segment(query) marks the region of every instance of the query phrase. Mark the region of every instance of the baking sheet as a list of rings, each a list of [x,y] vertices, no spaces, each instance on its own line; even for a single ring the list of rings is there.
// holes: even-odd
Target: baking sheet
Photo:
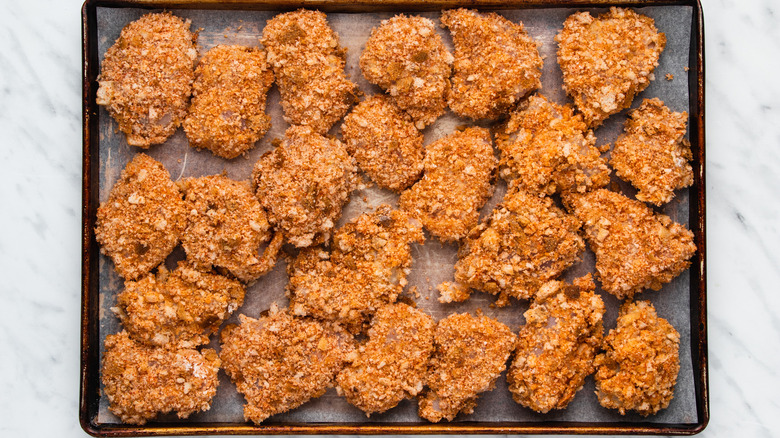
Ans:
[[[647,418],[634,414],[622,416],[597,404],[592,375],[566,410],[538,414],[515,403],[507,389],[504,372],[493,391],[482,394],[473,415],[459,415],[455,422],[536,422],[543,421],[696,424],[697,416],[691,343],[690,305],[691,271],[687,271],[657,292],[648,291],[636,297],[652,301],[661,316],[667,319],[681,334],[680,355],[681,368],[672,402],[666,410]],[[412,254],[414,259],[407,289],[416,286],[419,296],[415,300],[418,306],[438,319],[454,312],[472,312],[477,308],[517,330],[524,321],[522,314],[528,307],[528,302],[514,300],[505,308],[493,308],[494,296],[476,292],[463,304],[439,304],[435,285],[452,279],[457,246],[429,238],[424,245],[413,245]],[[655,73],[656,80],[633,101],[634,108],[646,97],[659,97],[674,111],[689,111],[688,59],[691,42],[692,6],[660,6],[636,9],[654,19],[659,30],[666,33],[667,44]],[[273,127],[247,156],[228,161],[189,147],[181,128],[163,145],[154,146],[145,152],[164,164],[174,180],[224,172],[233,179],[248,179],[254,164],[263,153],[271,149],[270,140],[282,136],[288,126],[282,118],[276,86],[269,93],[268,105]],[[175,15],[192,20],[192,30],[200,29],[198,42],[201,53],[218,44],[237,44],[257,46],[264,23],[276,13],[261,11],[172,10]],[[331,389],[321,398],[313,400],[294,411],[272,417],[265,423],[353,423],[357,422],[426,423],[417,416],[416,402],[407,400],[384,414],[376,414],[368,418]],[[563,22],[575,9],[500,10],[507,19],[523,22],[527,32],[542,45],[540,51],[545,60],[541,92],[556,103],[569,102],[561,88],[561,74],[556,61],[554,37],[561,28]],[[328,19],[347,51],[347,74],[367,94],[379,93],[380,89],[364,81],[358,66],[358,59],[372,28],[394,13],[328,13]],[[122,133],[117,132],[115,123],[101,107],[99,113],[99,200],[104,201],[123,168],[140,149],[128,146]],[[274,303],[285,306],[284,286],[287,282],[284,263],[280,261],[274,270],[248,289],[244,304],[228,322],[237,322],[238,312],[254,317]],[[110,310],[123,284],[109,259],[101,255],[99,261],[99,339],[121,330],[118,320]],[[243,398],[222,371],[220,385],[210,411],[192,415],[186,422],[243,423]],[[97,7],[98,59],[102,59],[125,25],[148,11],[143,9]],[[340,224],[382,203],[397,206],[397,194],[374,187],[368,187],[353,193]],[[469,122],[448,113],[424,131],[425,145],[450,133],[458,126]],[[660,210],[676,221],[689,226],[690,190],[682,190],[673,201]],[[596,132],[597,145],[612,143],[621,131],[625,112],[610,117]],[[568,280],[594,271],[594,255],[588,249],[580,263],[569,269],[563,277]],[[606,331],[614,327],[620,301],[598,289],[607,307],[604,324]],[[100,399],[97,423],[121,423],[107,408],[108,403],[104,395]],[[482,211],[482,218],[500,201],[507,188],[500,179],[495,194]],[[166,263],[171,266],[184,255],[179,247]],[[180,422],[173,414],[159,417],[158,423]],[[445,29],[437,29],[451,51],[451,39]],[[619,181],[624,193],[633,195],[636,191]],[[418,13],[438,22],[439,13]],[[590,9],[593,15],[606,9]],[[671,80],[664,79],[667,73],[675,77]],[[215,339],[210,346],[219,350]],[[338,135],[338,124],[332,132]]]

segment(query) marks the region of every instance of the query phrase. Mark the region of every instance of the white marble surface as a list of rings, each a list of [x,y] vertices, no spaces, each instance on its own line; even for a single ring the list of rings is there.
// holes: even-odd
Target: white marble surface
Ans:
[[[79,0],[0,1],[0,213],[0,264],[3,274],[0,289],[0,437],[45,436],[70,437],[85,436],[78,423],[80,290],[81,179],[81,45]],[[776,77],[780,67],[780,5],[778,1],[703,0],[706,28],[708,265],[709,335],[711,421],[702,435],[715,437],[775,435],[780,427],[780,375],[780,318],[776,315],[780,305],[780,253],[775,249],[780,243],[780,85]]]

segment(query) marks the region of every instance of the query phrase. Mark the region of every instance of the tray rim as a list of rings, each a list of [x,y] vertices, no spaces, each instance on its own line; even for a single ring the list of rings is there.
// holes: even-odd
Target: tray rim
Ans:
[[[292,0],[85,0],[81,8],[82,28],[82,115],[83,119],[82,154],[82,204],[81,341],[79,403],[79,423],[88,435],[103,437],[197,435],[338,434],[581,434],[694,435],[707,428],[710,416],[709,402],[706,283],[705,119],[704,19],[700,0],[367,0]],[[99,360],[97,274],[98,247],[93,234],[97,201],[94,191],[98,181],[99,166],[93,166],[92,157],[97,148],[97,106],[95,102],[96,87],[93,78],[97,76],[96,7],[166,9],[209,9],[286,10],[304,7],[329,12],[357,12],[371,10],[406,10],[429,11],[461,6],[484,9],[535,8],[601,8],[611,6],[635,7],[680,5],[692,7],[691,56],[689,81],[690,119],[689,131],[694,155],[694,185],[691,192],[689,227],[693,231],[698,249],[691,266],[699,275],[691,275],[691,348],[698,422],[692,424],[596,422],[463,422],[441,423],[299,423],[254,425],[247,423],[189,423],[185,422],[138,426],[133,425],[98,423],[96,419],[99,400]]]

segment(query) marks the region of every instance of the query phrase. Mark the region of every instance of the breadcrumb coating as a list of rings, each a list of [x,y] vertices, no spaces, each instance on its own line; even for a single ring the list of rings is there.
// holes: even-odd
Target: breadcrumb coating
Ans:
[[[409,115],[405,113],[384,96],[372,96],[359,104],[346,116],[341,128],[343,137],[348,151],[356,160],[361,169],[380,186],[398,192],[406,189],[419,179],[422,173],[425,154],[422,134],[415,126]]]
[[[547,100],[544,96],[538,94],[532,96],[518,107],[496,136],[496,141],[500,154],[500,174],[503,179],[515,181],[529,191],[549,194],[572,191],[582,193],[586,191],[606,186],[610,181],[609,175],[610,170],[595,145],[596,139],[583,120],[581,114],[575,114],[570,105],[561,106]]]
[[[419,397],[419,416],[431,422],[438,422],[444,419],[451,421],[460,413],[468,414],[472,413],[477,403],[478,394],[493,389],[497,378],[506,368],[506,362],[516,342],[516,337],[507,326],[493,319],[483,316],[474,317],[468,314],[453,314],[438,322],[434,337],[434,352],[430,361],[426,382],[428,388]]]
[[[666,44],[665,33],[659,33],[652,18],[637,13],[630,9],[611,7],[610,11],[595,18],[587,12],[579,12],[569,16],[555,39],[559,43],[558,61],[563,73],[563,87],[591,127],[596,128],[609,116],[629,107],[635,95],[644,90],[654,78],[653,71],[658,65],[658,60]]]
[[[274,80],[273,74],[267,63],[265,51],[251,47],[219,45],[207,51],[196,67],[192,102],[183,127],[191,146],[201,149],[205,147],[221,158],[232,159],[248,151],[271,127],[269,115],[265,113],[267,94]]]
[[[117,307],[110,308],[120,319],[124,327],[134,340],[148,345],[157,346],[171,345],[181,348],[192,348],[209,343],[209,335],[217,331],[219,327],[243,302],[245,290],[240,282],[216,274],[198,271],[185,262],[179,262],[178,267],[170,273],[162,264],[158,269],[157,276],[151,273],[137,281],[126,281],[124,290],[117,295]]]
[[[385,304],[394,302],[407,284],[406,279],[412,262],[410,246],[412,242],[423,243],[424,237],[420,223],[403,212],[383,204],[373,213],[365,213],[336,231],[329,253],[316,247],[301,251],[293,263],[288,265],[290,307],[295,315],[307,315],[339,323],[354,333],[362,331],[369,317]]]
[[[145,154],[141,153],[135,156],[122,172],[120,178],[112,188],[106,201],[99,206],[96,219],[95,236],[101,247],[101,253],[111,258],[118,274],[129,280],[135,280],[146,274],[165,260],[178,243],[186,223],[186,211],[179,188],[170,180],[170,175],[163,165]]]
[[[220,360],[213,349],[205,349],[198,351],[193,349],[149,346],[133,341],[126,331],[113,335],[108,335],[105,340],[105,350],[102,363],[101,376],[110,411],[121,419],[124,423],[141,425],[161,414],[176,412],[178,417],[183,419],[195,412],[208,410],[219,384],[218,375]]]
[[[594,359],[601,346],[603,338],[603,317],[605,310],[604,302],[595,291],[595,285],[589,274],[575,280],[572,285],[559,281],[551,281],[541,288],[530,307],[524,314],[526,322],[520,331],[513,361],[507,374],[509,389],[517,403],[541,413],[546,413],[554,409],[564,409],[583,386],[586,377],[595,371]]]
[[[411,116],[417,128],[422,129],[433,122],[446,111],[446,97],[450,87],[451,66],[453,58],[444,45],[432,20],[418,16],[409,16],[399,14],[389,19],[383,20],[379,26],[373,29],[360,58],[359,65],[365,78],[388,92],[394,102]]]
[[[268,315],[257,319],[239,315],[240,325],[228,325],[221,333],[221,357],[224,370],[245,398],[244,413],[245,419],[259,424],[270,416],[297,408],[309,400],[323,395],[329,387],[333,386],[335,377],[345,364],[355,358],[355,347],[353,338],[337,326],[308,319],[292,317],[287,311],[280,311],[273,305]]]
[[[440,20],[451,32],[455,48],[454,74],[452,78],[452,87],[448,97],[448,103],[453,112],[464,118],[494,120],[509,112],[517,102],[535,90],[541,88],[541,73],[543,62],[538,50],[539,45],[525,31],[522,23],[515,23],[495,13],[480,14],[476,11],[462,8],[444,11]]]
[[[151,145],[163,143],[173,134],[185,118],[192,89],[197,52],[194,42],[198,35],[190,32],[190,21],[180,19],[169,12],[146,14],[124,27],[117,41],[106,51],[98,80],[99,87],[96,94],[96,103],[105,107],[117,123],[119,130],[125,134],[129,145],[147,148]]]
[[[460,240],[478,223],[480,210],[495,191],[493,183],[497,162],[493,152],[491,136],[487,129],[478,127],[469,127],[438,140],[427,146],[424,164],[425,171],[422,179],[400,195],[399,207],[420,220],[429,232],[445,241]]]
[[[268,212],[270,222],[284,233],[286,240],[297,247],[306,247],[327,241],[336,222],[341,216],[342,208],[349,200],[349,196],[357,184],[357,166],[340,141],[321,136],[308,127],[292,126],[287,130],[281,143],[273,150],[264,154],[254,167],[252,178],[258,199]]]
[[[357,358],[336,376],[339,394],[345,396],[348,402],[364,411],[368,416],[375,412],[383,412],[394,407],[403,399],[413,397],[422,391],[429,358],[433,351],[434,321],[432,317],[421,311],[401,303],[381,307],[372,319],[368,342],[359,347]]]
[[[690,259],[696,251],[693,233],[683,226],[674,222],[666,215],[656,214],[644,204],[604,188],[579,196],[573,196],[564,200],[583,223],[586,237],[596,257],[596,266],[603,289],[620,299],[629,298],[645,289],[659,290],[662,285],[669,282],[690,266]]]
[[[486,220],[471,230],[459,249],[458,260],[455,265],[455,280],[462,285],[500,296],[496,305],[503,306],[508,304],[509,298],[530,299],[543,284],[559,275],[578,260],[585,247],[584,241],[578,234],[581,224],[578,219],[555,206],[551,198],[537,196],[512,185],[501,204],[497,206]]]
[[[187,227],[182,236],[182,245],[187,255],[187,259],[195,266],[206,270],[216,267],[225,269],[241,281],[250,283],[271,270],[274,266],[283,242],[283,236],[278,232],[272,237],[271,228],[265,212],[246,181],[234,181],[222,175],[212,175],[198,178],[188,178],[180,183],[185,198],[187,213]],[[261,257],[259,253],[260,245],[271,240]]]
[[[596,357],[596,393],[600,404],[606,408],[618,409],[622,416],[628,410],[635,411],[644,416],[655,414],[661,410],[667,408],[674,395],[674,388],[680,368],[679,361],[679,347],[680,335],[668,321],[657,316],[655,309],[649,301],[627,302],[621,306],[616,329],[610,330],[603,344],[604,353]]]
[[[346,49],[340,47],[338,35],[330,28],[325,14],[319,11],[301,9],[277,15],[268,21],[263,31],[261,41],[267,52],[268,61],[273,69],[280,94],[285,121],[293,125],[308,125],[315,133],[324,134],[339,120],[346,114],[351,106],[356,103],[361,92],[356,84],[347,79],[345,71]]]
[[[640,106],[630,112],[624,126],[624,134],[618,138],[611,154],[610,164],[615,168],[617,175],[639,189],[636,199],[660,206],[672,200],[675,190],[691,186],[693,182],[693,172],[689,161],[693,158],[689,143],[684,137],[687,127],[687,112],[673,112],[657,98],[644,100]]]

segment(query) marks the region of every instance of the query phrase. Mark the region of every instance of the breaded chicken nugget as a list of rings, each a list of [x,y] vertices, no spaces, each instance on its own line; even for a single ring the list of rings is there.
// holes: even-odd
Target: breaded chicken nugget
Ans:
[[[690,266],[690,259],[696,251],[693,233],[680,224],[675,223],[666,215],[656,214],[644,204],[604,188],[585,194],[564,199],[575,215],[583,222],[587,240],[596,257],[596,266],[603,289],[621,299],[629,298],[647,288],[658,290]]]
[[[541,71],[543,63],[538,51],[538,44],[525,32],[522,23],[514,23],[495,13],[481,14],[476,11],[461,8],[442,12],[441,21],[451,32],[455,48],[454,75],[452,79],[452,88],[448,98],[448,103],[453,112],[463,117],[494,120],[509,112],[518,101],[533,91],[541,87]]]
[[[507,305],[509,296],[519,299],[530,299],[545,282],[555,278],[578,260],[585,247],[584,240],[577,234],[582,224],[579,220],[556,207],[551,198],[531,194],[513,185],[509,190],[503,201],[484,222],[472,229],[459,249],[458,260],[455,266],[455,280],[462,285],[493,294],[499,295],[498,306]]]
[[[672,112],[657,98],[644,100],[640,106],[630,112],[624,126],[624,134],[618,138],[612,151],[610,163],[616,170],[617,175],[639,189],[635,198],[660,206],[672,200],[675,190],[691,186],[693,182],[693,171],[689,162],[692,158],[690,144],[684,137],[687,124],[687,113]]]
[[[337,388],[340,395],[344,395],[349,403],[359,408],[369,416],[375,412],[383,412],[396,406],[401,400],[415,396],[422,391],[429,358],[433,351],[434,322],[432,317],[421,311],[401,303],[384,306],[379,309],[373,318],[368,333],[369,339],[367,343],[359,347],[357,358],[337,375]]]
[[[190,20],[185,21],[169,13],[148,13],[124,27],[117,41],[106,51],[98,80],[99,86],[96,97],[96,103],[105,107],[118,124],[119,130],[125,133],[129,145],[147,148],[151,145],[162,143],[173,134],[186,116],[194,75],[194,68],[197,52],[194,41],[198,36],[190,32]]]
[[[418,129],[422,129],[433,122],[446,111],[446,97],[450,87],[451,66],[453,58],[444,45],[442,39],[436,32],[434,23],[429,19],[418,16],[408,16],[400,14],[381,22],[380,26],[373,29],[358,63],[365,78],[388,92],[395,103],[412,117]]]
[[[347,79],[344,71],[346,50],[340,47],[338,36],[330,27],[323,12],[300,9],[295,11],[277,15],[268,21],[263,31],[261,41],[267,52],[268,62],[272,66],[280,92],[285,121],[293,125],[307,125],[316,133],[325,134],[349,109],[356,102],[360,92],[357,85]]]
[[[219,45],[207,51],[196,68],[192,102],[187,116],[183,123],[183,128],[192,147],[210,149],[215,155],[228,159],[235,158],[253,147],[255,143],[270,129],[270,116],[265,113],[267,94],[274,80],[273,74],[267,63],[265,51],[251,47]]]
[[[320,136],[307,126],[291,126],[279,146],[263,155],[254,167],[252,177],[257,197],[268,212],[270,222],[283,232],[287,241],[298,247],[305,247],[327,241],[336,221],[340,218],[343,206],[348,202],[350,194],[357,185],[357,166],[340,141]]]
[[[573,285],[558,281],[551,281],[540,289],[530,307],[524,314],[527,323],[520,330],[514,358],[507,374],[507,380],[515,402],[541,413],[546,413],[553,409],[564,409],[584,385],[585,378],[596,370],[593,362],[603,340],[603,317],[605,310],[604,302],[595,291],[595,284],[589,275],[574,280]]]
[[[365,213],[335,232],[330,253],[317,248],[301,251],[295,261],[288,266],[290,307],[295,315],[307,315],[340,323],[354,333],[361,332],[368,317],[385,304],[394,302],[407,284],[406,278],[412,262],[410,247],[411,242],[423,243],[424,239],[421,225],[405,213],[383,205],[373,213]]]
[[[479,212],[493,193],[494,189],[493,182],[497,161],[493,153],[491,137],[487,128],[470,127],[438,140],[426,147],[426,156],[424,162],[425,173],[422,179],[401,194],[399,202],[400,208],[421,220],[424,226],[434,235],[445,241],[458,240],[465,236],[478,222]]]
[[[283,242],[283,237],[279,232],[272,237],[271,228],[264,210],[252,192],[248,183],[235,181],[221,175],[213,175],[197,178],[188,178],[180,183],[185,198],[187,213],[187,226],[182,236],[182,244],[188,259],[194,266],[207,270],[213,267],[224,268],[241,281],[251,283],[272,269],[276,262],[277,256]],[[258,253],[260,246],[270,240],[262,256]]]
[[[438,322],[434,337],[434,352],[432,356],[426,381],[427,388],[419,397],[419,416],[429,421],[438,422],[444,418],[451,422],[459,413],[471,414],[477,403],[478,394],[492,389],[498,377],[506,368],[506,362],[515,345],[516,337],[506,325],[485,316],[474,317],[468,314],[453,314]]]
[[[500,152],[500,174],[503,179],[515,181],[529,191],[550,194],[569,191],[582,192],[606,186],[610,182],[609,175],[610,171],[605,160],[600,157],[600,152],[595,146],[596,138],[583,121],[580,114],[575,115],[570,105],[561,106],[547,100],[544,96],[537,94],[522,103],[496,136],[496,142]]]
[[[616,409],[623,415],[629,410],[635,411],[644,416],[655,414],[668,406],[674,395],[674,388],[680,368],[679,361],[679,347],[680,335],[665,319],[658,317],[652,304],[648,301],[626,302],[621,307],[616,329],[611,330],[604,340],[603,348],[605,352],[596,357],[595,363],[597,370],[595,376],[598,400],[601,405],[607,408]]]
[[[158,269],[157,276],[151,273],[137,281],[126,281],[124,290],[117,296],[117,306],[110,309],[120,318],[123,325],[134,340],[148,345],[159,346],[169,345],[181,348],[192,348],[208,343],[210,334],[216,332],[223,321],[229,317],[243,302],[245,290],[240,282],[216,274],[198,271],[185,262],[179,262],[178,267],[170,273],[162,264]]]
[[[141,425],[161,414],[176,412],[178,417],[183,419],[195,412],[208,410],[219,384],[218,375],[220,360],[213,349],[204,349],[200,351],[192,349],[149,346],[133,341],[126,331],[115,335],[108,335],[105,340],[105,350],[102,363],[101,376],[110,411],[119,417],[124,423]]]
[[[221,333],[221,357],[224,369],[246,400],[244,407],[244,418],[258,424],[273,415],[295,409],[309,400],[323,395],[329,387],[333,386],[336,374],[355,356],[354,340],[336,325],[325,324],[313,320],[293,317],[285,311],[280,311],[273,305],[268,315],[257,319],[239,315],[240,325],[228,325]]]
[[[139,278],[164,261],[178,243],[186,223],[186,211],[179,188],[170,180],[170,175],[163,165],[142,152],[135,156],[122,172],[120,178],[112,188],[108,199],[98,207],[95,231],[96,240],[101,246],[101,252],[113,260],[116,270],[123,278],[130,280]]]
[[[395,191],[403,191],[419,179],[423,170],[423,163],[425,152],[423,145],[423,136],[417,129],[409,116],[398,108],[385,96],[372,96],[355,107],[350,114],[346,116],[341,130],[348,151],[356,160],[361,169],[380,186]]]
[[[666,37],[656,29],[653,19],[624,8],[612,7],[609,12],[594,18],[587,12],[578,12],[568,17],[555,39],[559,45],[557,56],[563,75],[563,86],[589,125],[594,128],[598,126],[609,116],[629,107],[635,95],[644,90],[654,78],[653,71],[666,44]]]

